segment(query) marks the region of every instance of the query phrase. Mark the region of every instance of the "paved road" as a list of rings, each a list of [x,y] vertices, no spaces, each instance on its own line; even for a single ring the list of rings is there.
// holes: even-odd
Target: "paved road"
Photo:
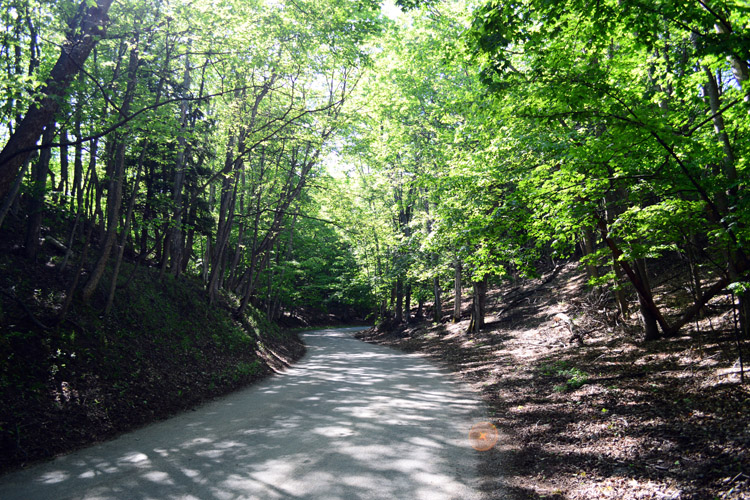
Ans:
[[[350,335],[357,329],[328,329],[304,334],[309,351],[303,360],[283,374],[179,416],[24,471],[0,477],[0,499],[326,499],[424,499],[477,499],[476,452],[469,446],[467,435],[472,423],[482,419],[481,405],[458,387],[446,374],[422,358],[355,341]]]

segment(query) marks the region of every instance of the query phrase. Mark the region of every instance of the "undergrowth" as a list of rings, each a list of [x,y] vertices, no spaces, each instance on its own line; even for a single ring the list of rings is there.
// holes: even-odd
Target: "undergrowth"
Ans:
[[[58,326],[54,326],[72,270],[61,273],[54,266],[56,256],[42,253],[36,262],[30,262],[9,247],[16,235],[4,228],[0,245],[0,288],[5,292],[0,299],[0,407],[0,472],[90,443],[158,419],[217,396],[269,374],[280,359],[292,360],[302,355],[304,349],[295,335],[281,331],[253,308],[242,318],[234,317],[235,298],[222,294],[216,304],[208,305],[203,284],[192,276],[158,278],[158,270],[143,266],[135,270],[132,263],[123,262],[112,314],[102,317],[106,284],[101,287],[88,306],[74,300],[67,320]],[[109,275],[101,281],[108,285]]]

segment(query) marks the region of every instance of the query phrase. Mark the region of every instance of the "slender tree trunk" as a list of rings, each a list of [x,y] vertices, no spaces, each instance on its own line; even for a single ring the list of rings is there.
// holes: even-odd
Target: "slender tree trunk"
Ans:
[[[609,237],[608,229],[605,221],[600,218],[598,224],[602,237],[609,247],[613,255],[614,260],[619,263],[621,268],[625,272],[637,291],[641,305],[648,310],[648,314],[653,316],[665,334],[672,332],[673,330],[662,315],[655,303],[649,289],[643,283],[637,274],[625,260],[620,259],[622,252],[617,246],[615,242]]]
[[[615,275],[615,279],[614,296],[623,318],[629,318],[629,306],[624,288],[625,278],[620,264],[617,260],[617,257],[613,252],[612,257],[612,269]],[[618,200],[609,192],[605,198],[605,216],[608,221],[614,220],[619,213],[618,206]]]
[[[149,139],[145,139],[138,162],[136,176],[130,198],[128,203],[127,212],[123,226],[122,234],[119,242],[107,299],[106,305],[104,311],[104,315],[108,316],[112,307],[117,286],[117,281],[123,257],[126,241],[131,223],[135,202],[140,184],[142,168]]]
[[[76,107],[74,119],[74,132],[76,139],[76,143],[74,147],[74,165],[73,182],[71,191],[70,208],[72,212],[75,204],[80,208],[83,204],[83,189],[82,185],[83,179],[83,160],[82,125],[82,113],[83,109],[82,96],[82,91],[78,91],[76,99]],[[83,73],[79,73],[79,83],[82,87],[83,81]]]
[[[110,182],[109,186],[107,206],[107,230],[99,258],[86,284],[83,289],[82,296],[84,303],[89,301],[103,275],[117,236],[117,230],[122,199],[123,180],[125,167],[126,131],[116,134],[112,169],[113,177]],[[137,46],[131,49],[128,70],[128,84],[120,111],[123,116],[127,116],[134,94],[137,81],[137,71],[139,60]]]
[[[396,282],[395,293],[396,297],[395,310],[395,322],[399,323],[403,322],[403,304],[404,300],[403,281],[401,277],[398,277]]]
[[[195,236],[195,222],[197,215],[197,206],[196,201],[197,195],[193,195],[189,208],[188,215],[187,224],[189,228],[186,238],[182,238],[185,240],[182,251],[182,256],[181,271],[182,273],[186,272],[189,263],[194,253],[193,249]]]
[[[410,311],[411,305],[411,284],[406,284],[405,288],[404,307],[404,319],[407,324],[411,321],[411,315]]]
[[[486,277],[479,281],[472,282],[473,290],[472,315],[469,330],[472,333],[478,333],[484,328],[485,322],[485,306],[487,286],[487,280]]]
[[[140,245],[139,254],[145,256],[148,252],[149,227],[152,223],[153,217],[152,201],[154,194],[155,168],[155,162],[149,161],[145,178],[146,190],[146,197],[142,215],[142,219],[140,239]]]
[[[205,239],[206,241],[205,250],[203,254],[202,280],[204,284],[208,285],[210,267],[211,253],[211,237],[206,235]]]
[[[185,181],[187,161],[187,154],[188,144],[185,136],[187,132],[188,124],[188,100],[181,100],[180,117],[181,129],[178,138],[178,153],[175,168],[175,173],[173,185],[173,200],[174,208],[172,224],[171,245],[171,271],[174,276],[178,276],[182,268],[182,238],[183,186]],[[184,94],[189,91],[191,81],[189,57],[185,55],[185,66],[182,85]],[[190,44],[187,45],[189,50]]]
[[[225,251],[231,229],[233,217],[234,205],[236,198],[239,170],[235,170],[234,175],[229,176],[235,164],[233,160],[234,153],[235,137],[231,136],[228,143],[224,169],[225,175],[223,180],[220,198],[219,221],[214,252],[208,286],[209,305],[214,302],[218,293],[219,286],[224,269],[224,260]]]
[[[703,293],[700,273],[697,255],[696,254],[696,250],[698,243],[695,234],[691,234],[688,239],[685,251],[689,264],[694,298],[696,303],[702,299]]]
[[[5,219],[17,197],[25,174],[28,169],[29,164],[33,161],[35,157],[34,155],[30,155],[21,169],[10,190],[4,200],[0,209],[0,227],[2,227]]]
[[[640,312],[645,334],[645,340],[655,340],[660,338],[656,316],[652,311],[644,297],[646,295],[638,293],[639,298]],[[652,294],[647,272],[645,259],[640,258],[635,260],[635,270],[640,280],[643,285],[643,289],[650,295]]]
[[[98,139],[94,139],[90,141],[89,152],[89,157],[88,168],[91,173],[91,187],[88,198],[83,202],[88,206],[85,213],[91,224],[96,224],[97,217],[102,219],[101,202],[101,187],[96,170],[97,165]]]
[[[290,228],[290,234],[288,243],[285,252],[285,259],[288,263],[292,258],[294,233],[294,229],[296,224],[297,216],[296,213],[293,217]],[[278,314],[281,294],[280,290],[276,295],[275,303],[272,312],[273,312],[271,320],[281,317]],[[283,266],[279,280],[280,284],[279,291],[286,278],[287,270],[287,265]]]
[[[734,75],[744,91],[744,101],[749,113],[750,113],[750,85],[747,84],[750,80],[750,72],[747,61],[739,57],[735,54],[730,54],[727,58],[729,61]],[[733,31],[732,27],[729,24],[728,20],[725,19],[715,24],[715,29],[718,33],[728,35]]]
[[[434,309],[433,314],[433,322],[440,323],[442,318],[442,311],[441,288],[439,279],[438,275],[433,278]]]
[[[454,301],[453,322],[455,323],[461,321],[462,307],[462,282],[461,278],[462,272],[462,263],[460,259],[456,258],[454,262]]]
[[[48,147],[41,150],[38,160],[32,167],[33,187],[25,238],[25,256],[30,259],[35,259],[40,246],[40,233],[44,210],[44,203],[46,195],[46,187],[50,161],[52,153],[51,148]],[[43,143],[51,143],[55,134],[55,123],[51,122],[45,129],[42,139]]]
[[[60,181],[57,187],[57,191],[61,199],[65,200],[70,193],[69,190],[69,176],[68,169],[69,165],[68,152],[68,148],[67,144],[69,141],[66,128],[62,127],[59,134],[61,145],[59,149],[60,173]]]
[[[721,171],[730,187],[724,192],[719,192],[716,197],[716,206],[724,213],[731,213],[737,193],[736,185],[738,176],[733,146],[726,130],[723,114],[720,112],[721,104],[717,80],[712,71],[707,67],[703,67],[707,78],[706,92],[709,98],[709,103],[713,118],[714,130],[718,139],[722,146],[724,154]],[[737,293],[741,336],[745,338],[750,337],[750,295],[746,292]],[[739,250],[729,247],[726,252],[726,257],[730,279],[734,282],[741,280],[741,274],[737,269],[743,265]],[[750,95],[750,88],[747,88],[746,98]],[[743,70],[747,73],[747,66],[746,62]]]
[[[238,274],[238,268],[240,260],[242,256],[242,252],[246,227],[245,220],[241,218],[238,229],[238,236],[234,254],[230,266],[229,289],[235,289],[239,287],[241,278]],[[242,187],[242,191],[239,197],[239,214],[245,214],[245,205],[244,201],[245,197],[246,179],[244,172],[240,173],[240,180]],[[255,237],[253,245],[257,242],[257,226],[260,214],[256,213],[255,229],[254,233]],[[260,196],[258,196],[257,204],[259,213]]]
[[[94,225],[91,223],[87,232],[78,267],[75,272],[71,283],[67,290],[66,295],[60,310],[57,321],[58,326],[66,319],[76,289],[77,289],[83,269],[85,265],[88,252],[93,234]]]
[[[585,257],[591,256],[594,252],[594,233],[592,227],[585,227],[582,232],[582,246]],[[586,264],[586,272],[589,280],[595,280],[599,278],[599,272],[597,264],[589,260]]]
[[[78,204],[76,208],[76,217],[72,228],[70,232],[67,244],[67,250],[63,260],[59,268],[60,273],[63,273],[67,266],[73,250],[73,246],[76,235],[80,232],[79,228],[85,225],[85,221],[81,225],[81,220],[85,218],[86,208],[83,204]],[[86,190],[91,191],[92,182],[91,180],[93,174],[89,168],[84,184],[81,188],[81,200],[82,200],[89,195],[85,192]]]

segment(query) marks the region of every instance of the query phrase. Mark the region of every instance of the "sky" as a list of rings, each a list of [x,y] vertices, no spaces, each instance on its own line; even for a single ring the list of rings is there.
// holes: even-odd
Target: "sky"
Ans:
[[[393,20],[396,20],[402,12],[399,7],[395,5],[394,0],[385,0],[382,5],[381,12],[387,17]]]

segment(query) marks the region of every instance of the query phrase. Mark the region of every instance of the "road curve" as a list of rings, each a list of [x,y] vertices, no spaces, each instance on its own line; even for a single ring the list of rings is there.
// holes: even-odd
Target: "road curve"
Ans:
[[[299,363],[285,372],[192,411],[40,465],[0,477],[1,499],[218,499],[402,499],[407,500],[478,499],[477,454],[466,439],[471,425],[484,417],[481,404],[434,365],[420,357],[353,340],[351,328],[322,330],[303,334],[309,351]]]

